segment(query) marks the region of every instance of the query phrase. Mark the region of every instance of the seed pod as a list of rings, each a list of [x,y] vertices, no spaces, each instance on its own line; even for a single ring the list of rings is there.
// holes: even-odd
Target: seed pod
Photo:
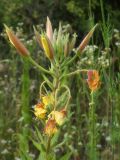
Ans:
[[[81,53],[87,45],[89,42],[89,41],[93,34],[95,29],[97,26],[97,24],[96,24],[85,37],[80,44],[77,50],[79,54],[80,53]]]
[[[11,43],[16,49],[19,53],[21,55],[25,57],[28,57],[30,54],[26,47],[24,45],[13,32],[12,30],[5,25],[6,32]]]

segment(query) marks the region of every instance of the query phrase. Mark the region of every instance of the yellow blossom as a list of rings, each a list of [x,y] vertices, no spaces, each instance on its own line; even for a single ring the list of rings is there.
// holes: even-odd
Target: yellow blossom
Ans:
[[[46,110],[44,107],[44,104],[40,102],[41,103],[36,104],[34,107],[34,112],[35,116],[39,119],[44,119],[47,111]]]
[[[50,94],[49,94],[45,96],[42,97],[42,101],[45,106],[47,106],[51,104],[54,104],[54,98],[52,93]]]
[[[48,117],[53,117],[51,118],[55,119],[56,123],[61,126],[65,121],[66,114],[66,110],[63,110],[59,111],[52,111],[49,115]]]

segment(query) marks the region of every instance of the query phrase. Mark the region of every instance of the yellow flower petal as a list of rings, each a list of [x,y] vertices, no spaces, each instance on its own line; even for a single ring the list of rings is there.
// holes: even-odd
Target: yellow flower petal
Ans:
[[[48,115],[49,119],[50,117],[54,119],[55,119],[56,123],[60,126],[65,122],[66,113],[62,111],[53,111]]]
[[[39,119],[44,119],[47,111],[46,110],[44,107],[44,104],[42,103],[38,103],[38,104],[34,106],[34,112],[35,116]]]
[[[42,101],[45,106],[47,106],[51,104],[53,105],[54,103],[54,98],[52,93],[48,95],[42,97]]]

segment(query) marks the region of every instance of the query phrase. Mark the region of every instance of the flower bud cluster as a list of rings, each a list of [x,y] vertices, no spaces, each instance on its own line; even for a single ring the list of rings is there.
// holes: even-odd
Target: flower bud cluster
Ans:
[[[61,24],[60,23],[58,31],[54,30],[53,32],[52,24],[49,18],[47,16],[46,27],[46,31],[44,32],[39,33],[36,29],[38,26],[35,28],[34,26],[35,37],[38,43],[46,56],[49,60],[53,62],[56,59],[61,61],[70,54],[73,50],[78,54],[82,53],[84,49],[87,45],[91,37],[92,36],[97,25],[97,24],[91,29],[89,33],[85,36],[80,44],[77,48],[75,48],[76,38],[77,37],[76,34],[73,34],[72,36],[68,33],[65,32],[66,28],[62,28]],[[23,35],[23,31],[20,27],[24,24],[23,23],[19,23],[17,29],[16,27],[17,33],[18,34],[14,34],[14,33],[11,28],[10,28],[5,25],[5,29],[8,37],[12,45],[15,47],[19,54],[25,57],[30,57],[30,54],[27,48],[29,46],[27,45],[32,46],[33,42],[33,39],[31,40],[26,41],[24,38],[21,38],[22,33]],[[70,29],[70,26],[68,26],[66,27]]]

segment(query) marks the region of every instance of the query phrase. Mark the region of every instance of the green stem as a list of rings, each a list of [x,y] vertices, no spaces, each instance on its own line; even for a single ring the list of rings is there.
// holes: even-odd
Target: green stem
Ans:
[[[29,56],[28,60],[41,71],[42,71],[48,74],[51,74],[51,72],[47,70],[38,64],[30,57]]]
[[[65,108],[66,110],[68,106],[71,98],[70,88],[69,90],[68,86],[64,85],[63,87],[68,91],[68,99],[65,106]]]
[[[101,10],[102,18],[103,24],[105,27],[106,22],[105,24],[105,18],[104,14],[105,16],[104,11],[103,4],[103,0],[100,0]]]
[[[87,72],[89,70],[85,69],[80,69],[82,70],[77,70],[68,74],[61,76],[60,80],[61,79],[64,77],[68,77],[72,76],[76,74],[79,74],[81,72]]]
[[[53,91],[54,97],[54,110],[55,112],[57,101],[57,92],[59,89],[60,82],[59,79],[59,75],[57,79],[57,77],[54,78],[55,84]]]
[[[67,65],[71,64],[78,56],[78,53],[76,53],[74,57],[72,57],[70,61],[65,65]],[[80,54],[80,53],[79,52],[79,54]]]
[[[96,133],[95,129],[96,131],[95,122],[96,122],[95,109],[94,97],[94,93],[92,90],[91,95],[91,101],[89,105],[90,105],[89,116],[89,126],[90,124],[89,129],[90,134],[89,139],[89,159],[92,160],[96,160],[97,156],[96,158]]]
[[[46,160],[49,160],[49,154],[51,142],[51,137],[48,137],[48,140],[46,148]]]
[[[55,87],[53,87],[54,101],[54,111],[55,111],[57,103],[57,93],[59,89],[60,85],[60,70],[59,66],[56,66],[54,74],[53,85]]]

